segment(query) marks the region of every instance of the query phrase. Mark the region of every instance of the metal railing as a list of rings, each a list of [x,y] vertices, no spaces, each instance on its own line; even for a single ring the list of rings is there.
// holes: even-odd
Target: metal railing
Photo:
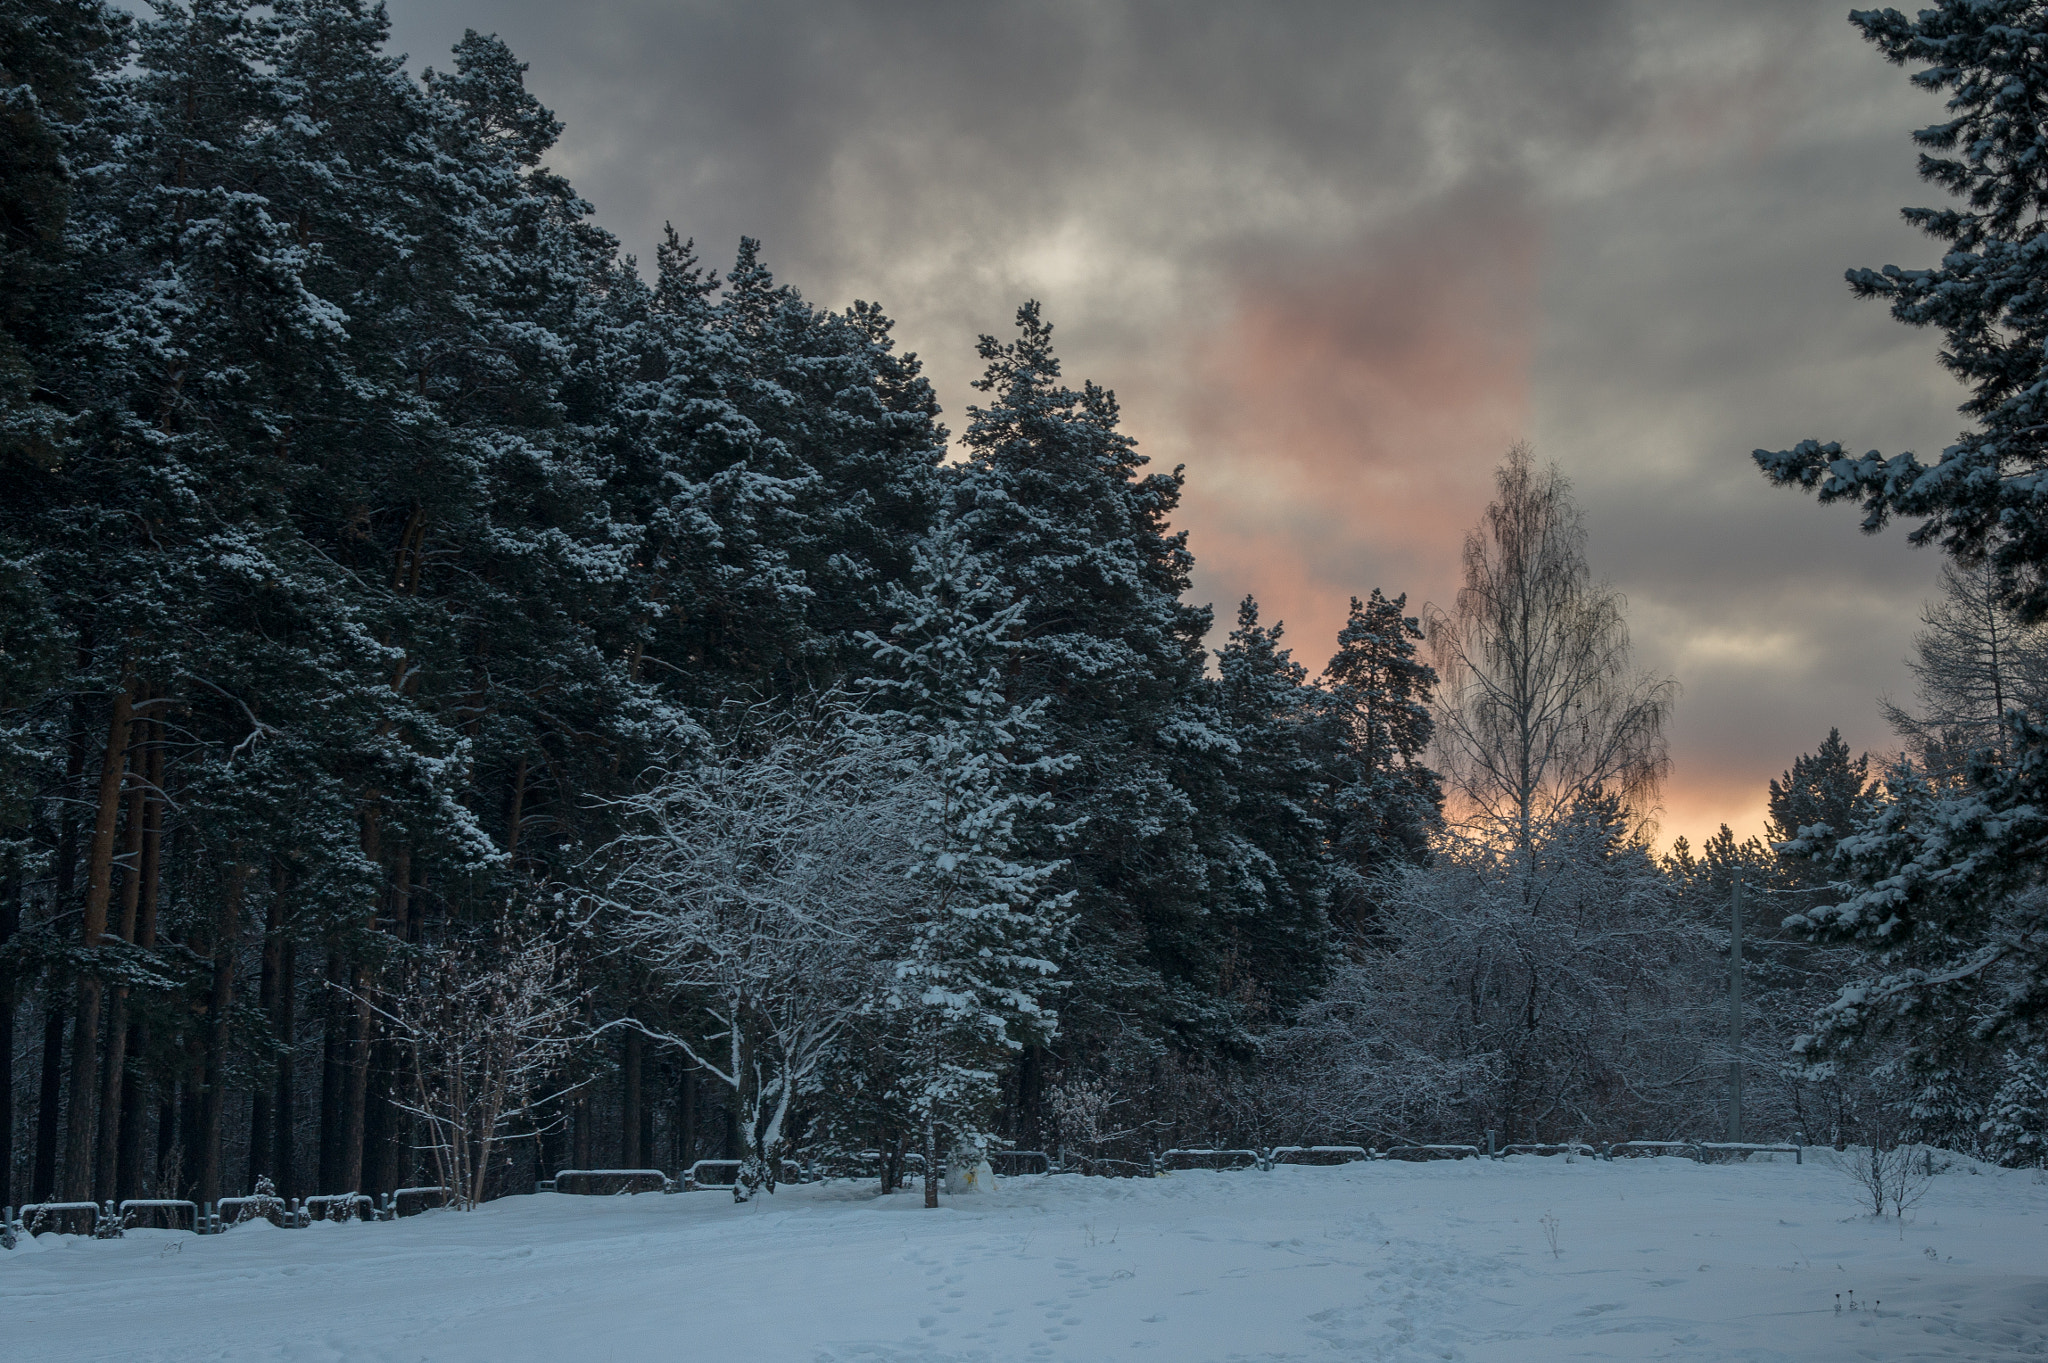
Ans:
[[[1293,1146],[1273,1147],[1267,1153],[1267,1163],[1269,1167],[1282,1164],[1326,1167],[1375,1159],[1374,1152],[1362,1146],[1344,1145],[1340,1146]]]
[[[567,1194],[604,1196],[645,1192],[673,1192],[679,1190],[675,1182],[659,1169],[566,1169],[557,1171],[551,1182],[553,1192]]]

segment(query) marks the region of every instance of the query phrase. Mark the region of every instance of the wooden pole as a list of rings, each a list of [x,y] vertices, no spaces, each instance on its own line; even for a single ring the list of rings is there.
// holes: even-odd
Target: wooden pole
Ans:
[[[1731,1058],[1729,1068],[1728,1141],[1736,1143],[1743,1141],[1742,1104],[1743,1067],[1741,1059],[1743,1035],[1743,1005],[1742,998],[1743,964],[1742,879],[1739,869],[1735,876],[1731,898],[1731,939],[1729,987],[1729,1045]]]

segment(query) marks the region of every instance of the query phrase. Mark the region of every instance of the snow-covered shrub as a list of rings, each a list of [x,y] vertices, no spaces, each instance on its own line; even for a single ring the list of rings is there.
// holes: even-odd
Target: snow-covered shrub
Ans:
[[[1382,917],[1322,998],[1271,1042],[1278,1093],[1300,1138],[1369,1140],[1390,1137],[1471,1140],[1488,1128],[1516,1140],[1552,1140],[1595,1132],[1696,1127],[1707,1116],[1704,1045],[1716,1032],[1715,942],[1700,928],[1674,912],[1669,883],[1640,844],[1621,838],[1597,806],[1545,833],[1528,851],[1477,840],[1448,841],[1434,866],[1396,871],[1381,888]]]

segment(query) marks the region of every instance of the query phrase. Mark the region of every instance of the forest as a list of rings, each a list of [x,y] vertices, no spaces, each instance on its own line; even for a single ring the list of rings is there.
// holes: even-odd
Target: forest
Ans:
[[[671,230],[643,265],[546,161],[561,129],[503,42],[473,33],[418,76],[386,51],[387,17],[363,0],[196,0],[139,18],[95,0],[5,0],[0,35],[0,1202],[442,1189],[471,1206],[569,1168],[680,1169],[703,1157],[742,1161],[737,1197],[771,1192],[789,1167],[880,1156],[884,1178],[1001,1148],[1108,1166],[1175,1145],[1722,1137],[1940,1146],[2035,1165],[2048,1135],[2043,839],[2048,837],[2048,524],[2036,506],[2043,325],[2023,239],[2048,190],[1996,101],[2007,38],[1956,10],[1857,20],[1896,62],[1949,52],[1957,121],[1924,134],[1937,180],[1969,201],[1924,223],[1955,250],[1941,270],[1850,277],[1907,322],[1943,328],[1981,430],[1929,465],[1811,442],[1756,458],[1771,480],[1908,519],[1950,560],[1911,661],[1919,694],[1889,707],[1897,751],[1857,755],[1831,733],[1769,783],[1769,833],[1661,846],[1656,818],[1678,685],[1634,661],[1621,593],[1594,575],[1570,481],[1526,445],[1504,451],[1451,604],[1413,606],[1399,584],[1360,583],[1336,639],[1292,640],[1247,597],[1223,623],[1187,599],[1196,546],[1173,524],[1184,475],[1147,464],[1107,388],[1065,376],[1038,303],[981,339],[978,400],[950,419],[880,305],[821,306],[776,279],[749,238],[726,267]]]

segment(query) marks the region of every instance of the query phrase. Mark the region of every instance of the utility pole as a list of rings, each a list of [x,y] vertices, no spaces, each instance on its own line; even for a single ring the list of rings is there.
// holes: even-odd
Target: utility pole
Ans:
[[[1730,1054],[1729,1073],[1728,1142],[1742,1142],[1742,991],[1743,969],[1742,920],[1742,878],[1739,868],[1734,877],[1731,899],[1731,942],[1729,966],[1729,1042]]]

